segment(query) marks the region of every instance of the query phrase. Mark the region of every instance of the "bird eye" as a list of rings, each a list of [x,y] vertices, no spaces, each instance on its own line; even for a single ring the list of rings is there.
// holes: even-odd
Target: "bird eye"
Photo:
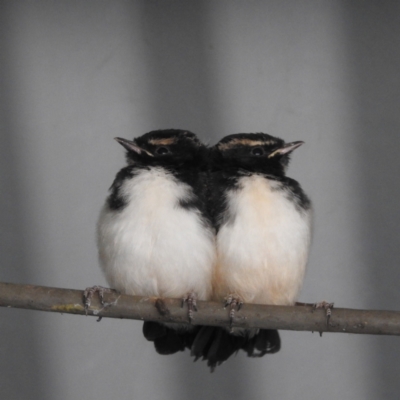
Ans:
[[[170,153],[170,151],[167,147],[161,146],[162,147],[158,147],[155,152],[156,152],[156,154],[160,155],[164,155]]]
[[[260,147],[256,147],[251,150],[252,155],[259,156],[263,155],[264,154],[264,150]]]

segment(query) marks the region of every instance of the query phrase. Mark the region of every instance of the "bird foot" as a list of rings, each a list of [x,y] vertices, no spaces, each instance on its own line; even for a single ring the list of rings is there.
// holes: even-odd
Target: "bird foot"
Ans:
[[[188,292],[182,299],[182,309],[186,302],[187,303],[188,313],[189,323],[192,323],[194,312],[197,311],[197,295],[193,292]]]
[[[324,309],[326,314],[326,325],[329,326],[329,321],[331,317],[333,306],[334,308],[334,304],[333,302],[331,303],[324,301],[320,301],[322,302],[314,303],[313,305],[313,309]]]
[[[95,286],[86,288],[83,294],[83,302],[85,310],[86,315],[88,315],[88,310],[91,304],[91,299],[92,301],[93,295],[97,292],[99,295],[100,303],[104,306],[110,305],[104,302],[104,293],[109,293],[116,292],[114,289],[102,287],[102,286],[95,285]],[[99,317],[99,320],[101,320],[101,317]]]
[[[243,305],[244,303],[242,299],[238,296],[233,294],[229,294],[225,299],[225,303],[224,308],[225,308],[229,306],[230,308],[229,316],[230,320],[230,332],[234,331],[233,330],[233,323],[236,310],[239,311]]]
[[[331,317],[334,304],[333,302],[331,303],[324,301],[320,301],[322,302],[314,303],[308,303],[296,302],[295,305],[298,306],[303,306],[312,307],[312,311],[314,312],[314,310],[319,309],[324,309],[326,313],[326,322],[327,328],[329,325],[329,321]],[[322,336],[322,332],[320,332],[320,336]]]

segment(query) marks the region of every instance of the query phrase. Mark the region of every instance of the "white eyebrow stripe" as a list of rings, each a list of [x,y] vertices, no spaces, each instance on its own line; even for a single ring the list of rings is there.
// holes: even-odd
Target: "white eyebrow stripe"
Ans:
[[[173,137],[169,138],[153,139],[151,139],[149,140],[149,144],[156,145],[169,145],[173,144],[177,142],[177,138]]]
[[[218,149],[224,151],[232,148],[238,145],[251,146],[258,146],[271,145],[276,144],[276,141],[272,140],[268,140],[264,141],[260,140],[255,140],[243,138],[237,138],[225,143],[221,143],[218,145]]]

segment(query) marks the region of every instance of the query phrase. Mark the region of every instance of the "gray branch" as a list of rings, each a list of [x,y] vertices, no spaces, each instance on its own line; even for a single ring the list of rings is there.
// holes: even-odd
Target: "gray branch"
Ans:
[[[256,327],[256,328],[324,332],[340,332],[366,334],[400,335],[400,311],[364,310],[334,308],[328,326],[326,322],[325,310],[321,309],[313,310],[312,306],[272,306],[249,304],[245,304],[242,309],[235,314],[234,326],[245,328]],[[156,304],[157,298],[123,295],[116,293],[105,293],[104,298],[106,306],[101,304],[96,293],[87,312],[89,316],[157,321],[162,322],[189,323],[186,306],[182,308],[180,299],[163,299]],[[0,283],[0,306],[6,307],[85,315],[82,290],[76,290],[7,283]],[[193,325],[229,326],[229,313],[221,303],[198,301],[197,305],[198,311],[194,313]]]

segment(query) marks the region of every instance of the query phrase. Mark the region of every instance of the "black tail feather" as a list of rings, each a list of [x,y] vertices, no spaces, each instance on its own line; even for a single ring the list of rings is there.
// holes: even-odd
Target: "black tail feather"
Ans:
[[[154,340],[154,346],[158,354],[166,355],[173,354],[180,351],[184,351],[186,347],[185,338],[184,339],[185,334],[180,334],[168,328],[165,335],[161,337]]]
[[[221,365],[225,361],[234,354],[235,354],[241,349],[244,344],[246,340],[243,336],[236,336],[229,334],[227,330],[222,328],[217,328],[215,333],[214,340],[209,350],[207,355],[208,365],[211,369],[212,372],[217,365]]]
[[[230,334],[225,328],[206,326],[202,326],[198,332],[191,348],[191,355],[195,357],[195,361],[201,358],[207,361],[207,365],[214,371],[215,367],[221,364],[241,349],[246,352],[249,357],[261,357],[268,353],[275,353],[279,351],[281,344],[279,334],[277,330],[261,330],[253,336],[249,337],[250,331],[242,331],[240,335]]]
[[[212,344],[215,327],[201,326],[195,338],[191,348],[191,355],[195,357],[195,362],[200,358],[204,359],[208,352],[210,347]]]
[[[256,335],[246,341],[242,348],[246,352],[249,357],[261,357],[268,353],[271,354],[275,353],[279,351],[281,346],[280,336],[277,330],[273,330],[261,329]]]
[[[171,328],[157,322],[145,321],[143,325],[143,334],[147,340],[153,342],[157,353],[164,355],[173,354],[180,351],[184,351],[186,348],[190,349],[195,338],[198,328],[194,327],[190,329],[178,329]]]
[[[149,321],[145,321],[142,328],[143,334],[147,340],[152,341],[165,335],[166,333],[166,329],[167,329],[165,325],[155,322]]]
[[[201,359],[206,361],[212,372],[215,368],[241,349],[250,357],[255,358],[278,352],[281,346],[280,336],[277,330],[260,329],[256,334],[251,336],[251,331],[242,330],[239,334],[232,334],[228,332],[226,328],[207,326],[193,326],[188,329],[173,328],[157,322],[145,321],[143,327],[143,333],[146,339],[154,343],[154,346],[158,354],[166,355],[173,354],[180,351],[184,351],[186,348],[191,350],[191,354],[196,360]]]
[[[213,372],[215,367],[221,364],[243,347],[246,341],[246,337],[230,335],[225,328],[206,326],[202,326],[197,334],[192,346],[191,355],[195,357],[195,361],[200,358],[207,360],[207,364]]]

